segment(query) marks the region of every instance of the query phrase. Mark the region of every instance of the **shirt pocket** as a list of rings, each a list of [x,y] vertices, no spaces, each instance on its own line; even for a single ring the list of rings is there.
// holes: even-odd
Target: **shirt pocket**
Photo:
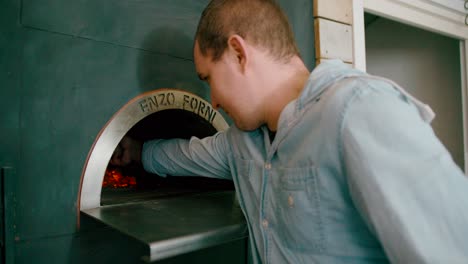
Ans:
[[[314,165],[309,167],[293,168],[286,168],[280,169],[280,178],[278,206],[279,213],[278,218],[279,223],[282,228],[279,231],[284,238],[287,247],[298,250],[308,250],[319,251],[323,250],[324,242],[324,234],[320,212],[320,198],[318,190],[317,175],[317,169]]]

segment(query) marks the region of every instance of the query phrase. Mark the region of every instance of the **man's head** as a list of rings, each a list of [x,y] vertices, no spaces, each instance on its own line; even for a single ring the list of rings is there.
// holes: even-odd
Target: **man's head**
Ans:
[[[230,35],[236,34],[240,36],[251,44],[266,50],[273,58],[282,61],[286,61],[295,55],[299,57],[299,52],[295,42],[292,30],[285,14],[274,0],[212,0],[203,11],[200,19],[195,37],[198,43],[201,53],[205,56],[210,55],[215,63],[220,59],[227,47],[227,41]]]
[[[253,130],[266,123],[270,125],[276,121],[279,110],[284,102],[278,102],[277,98],[271,100],[274,95],[286,98],[288,93],[287,89],[291,86],[291,80],[296,80],[295,73],[302,70],[308,72],[300,58],[288,20],[278,5],[272,0],[212,0],[202,14],[195,37],[194,52],[195,67],[200,78],[209,84],[211,91],[211,103],[216,108],[222,108],[233,120],[237,127],[243,130]]]

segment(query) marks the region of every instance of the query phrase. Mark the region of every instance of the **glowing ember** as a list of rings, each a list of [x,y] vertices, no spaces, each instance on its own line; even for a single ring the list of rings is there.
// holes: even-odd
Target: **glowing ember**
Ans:
[[[104,178],[103,182],[102,187],[111,187],[115,188],[132,187],[136,185],[136,178],[134,177],[128,176],[124,176],[120,171],[113,169],[107,169]]]

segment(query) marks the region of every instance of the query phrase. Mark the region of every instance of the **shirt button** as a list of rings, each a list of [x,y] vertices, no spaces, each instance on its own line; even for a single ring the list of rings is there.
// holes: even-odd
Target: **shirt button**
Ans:
[[[294,205],[294,199],[291,194],[290,196],[289,194],[288,199],[288,201],[289,207],[293,207]]]
[[[265,165],[265,169],[270,170],[271,168],[271,163],[266,163]]]
[[[262,224],[264,228],[268,228],[269,223],[268,222],[265,218],[262,222]]]

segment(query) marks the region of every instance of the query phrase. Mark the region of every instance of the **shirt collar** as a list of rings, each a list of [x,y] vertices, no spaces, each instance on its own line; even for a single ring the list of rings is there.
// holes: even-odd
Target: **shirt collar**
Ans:
[[[415,105],[418,110],[420,115],[425,122],[429,123],[434,119],[435,114],[430,106],[420,101],[411,95],[400,86],[394,82],[383,77],[373,76],[354,68],[350,65],[343,62],[340,60],[334,59],[325,61],[320,64],[314,69],[310,75],[306,85],[296,103],[296,111],[300,111],[306,104],[315,99],[328,87],[332,84],[345,78],[350,77],[362,76],[371,79],[383,81],[389,83]]]
[[[318,96],[329,86],[333,83],[338,81],[344,78],[354,76],[366,75],[367,74],[354,68],[353,69],[351,65],[343,63],[341,60],[334,59],[325,61],[320,64],[314,69],[310,75],[308,80],[300,96],[297,101],[297,110],[301,110],[309,101],[314,100]]]

